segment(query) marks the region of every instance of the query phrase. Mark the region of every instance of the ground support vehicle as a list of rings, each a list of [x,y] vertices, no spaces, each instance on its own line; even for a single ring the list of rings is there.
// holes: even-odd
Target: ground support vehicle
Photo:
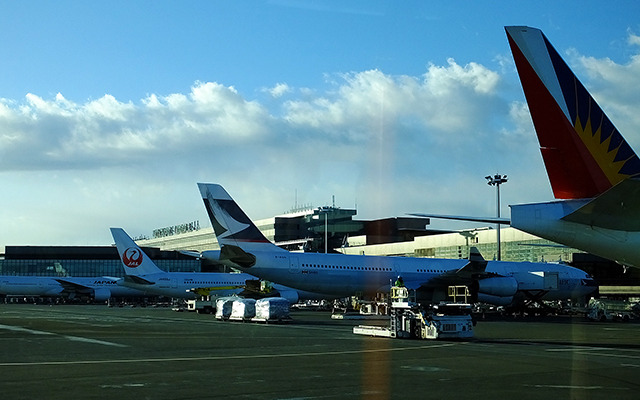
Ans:
[[[257,300],[253,299],[247,299],[233,296],[231,297],[219,298],[216,303],[216,319],[223,320],[249,322],[278,323],[291,321],[292,320],[289,314],[290,304],[287,299],[280,297],[270,297]]]
[[[193,312],[194,311],[200,314],[214,314],[216,307],[216,297],[204,296],[197,299],[190,299],[186,301],[187,307],[187,311]]]
[[[426,310],[422,309],[413,301],[407,288],[395,286],[391,288],[389,326],[385,327],[360,325],[353,328],[354,334],[395,338],[436,339],[467,339],[473,337],[473,327],[474,323],[471,316],[471,305],[464,303],[441,303],[433,306]]]
[[[589,302],[586,309],[586,316],[589,320],[596,321],[608,321],[617,320],[626,321],[637,318],[637,307],[634,307],[634,304],[626,300],[600,299],[592,298]]]

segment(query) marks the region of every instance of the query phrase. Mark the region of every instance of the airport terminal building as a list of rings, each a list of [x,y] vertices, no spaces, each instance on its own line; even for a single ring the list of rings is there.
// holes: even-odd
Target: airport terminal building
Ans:
[[[122,277],[124,272],[115,246],[6,246],[4,259],[0,261],[0,275],[31,276],[63,276],[86,277],[101,276]],[[163,251],[156,248],[144,247],[143,249],[156,263],[159,267],[168,271],[184,272],[201,271],[200,263],[197,259],[172,251]]]

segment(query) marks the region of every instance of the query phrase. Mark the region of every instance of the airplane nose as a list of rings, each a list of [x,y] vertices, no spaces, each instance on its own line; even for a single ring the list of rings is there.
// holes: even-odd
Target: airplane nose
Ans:
[[[588,295],[594,292],[598,289],[598,285],[596,281],[594,279],[590,278],[583,278],[585,279],[581,279],[581,283],[580,290],[583,294],[584,295]]]

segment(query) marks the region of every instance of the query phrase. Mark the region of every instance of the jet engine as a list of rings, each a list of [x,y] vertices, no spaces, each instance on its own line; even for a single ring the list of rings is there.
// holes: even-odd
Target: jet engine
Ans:
[[[293,290],[279,290],[279,295],[289,301],[290,304],[295,304],[297,303],[299,299],[299,295],[297,291]]]
[[[494,277],[490,278],[482,279],[477,282],[477,301],[502,306],[508,305],[512,303],[513,297],[516,293],[518,289],[518,283],[516,279],[511,277]]]
[[[107,288],[98,288],[94,289],[94,296],[93,296],[95,301],[104,301],[108,300],[111,296],[111,291]]]

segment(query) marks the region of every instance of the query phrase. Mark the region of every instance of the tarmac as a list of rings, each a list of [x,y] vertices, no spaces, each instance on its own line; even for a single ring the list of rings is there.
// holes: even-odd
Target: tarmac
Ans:
[[[589,322],[577,316],[480,320],[475,328],[475,339],[468,341],[440,341],[374,338],[352,334],[352,328],[363,321],[331,319],[329,312],[291,311],[292,321],[285,324],[266,324],[218,321],[211,315],[172,311],[168,308],[111,308],[95,305],[45,305],[1,304],[0,311],[0,392],[3,399],[194,399],[198,398],[269,399],[423,399],[439,398],[460,399],[638,399],[640,395],[640,322]]]

